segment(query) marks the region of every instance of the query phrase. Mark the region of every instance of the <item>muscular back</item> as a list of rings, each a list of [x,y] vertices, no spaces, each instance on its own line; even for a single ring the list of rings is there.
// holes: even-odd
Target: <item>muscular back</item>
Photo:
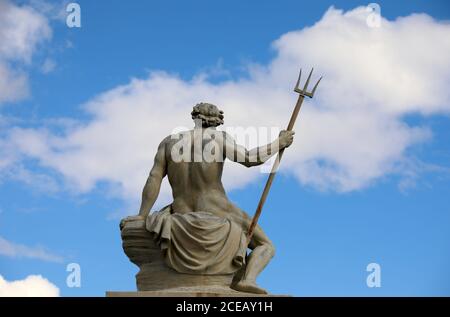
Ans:
[[[221,180],[223,165],[225,158],[239,163],[247,167],[260,165],[282,148],[289,146],[292,142],[294,132],[282,131],[278,139],[269,144],[249,150],[235,142],[233,138],[224,132],[213,129],[193,128],[195,129],[166,137],[159,145],[154,162],[142,194],[142,201],[139,214],[145,218],[157,199],[163,177],[167,176],[172,188],[173,196],[172,211],[182,213],[200,211],[207,211],[223,217],[230,217],[237,221],[246,221],[247,216],[237,207],[229,201],[225,193]]]
[[[178,212],[203,211],[207,211],[221,214],[230,208],[230,203],[227,197],[221,181],[223,168],[224,154],[222,137],[215,138],[207,133],[198,133],[191,130],[166,138],[165,143],[165,157],[167,164],[167,174],[172,190],[174,200],[172,206],[174,211]]]

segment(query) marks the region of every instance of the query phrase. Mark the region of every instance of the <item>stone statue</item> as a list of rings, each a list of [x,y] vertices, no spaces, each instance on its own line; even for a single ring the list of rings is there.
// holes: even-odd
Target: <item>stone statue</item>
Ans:
[[[198,292],[215,287],[232,291],[266,294],[265,290],[256,284],[256,278],[274,255],[275,250],[272,243],[260,227],[257,225],[249,242],[246,235],[252,219],[228,199],[221,180],[225,158],[248,167],[260,165],[283,149],[292,144],[294,131],[281,131],[279,137],[272,143],[250,150],[240,145],[227,133],[215,128],[223,123],[224,115],[214,104],[200,103],[193,108],[191,115],[195,123],[194,129],[169,136],[162,140],[158,148],[153,165],[143,191],[141,207],[138,215],[125,218],[120,224],[125,252],[141,269],[137,276],[138,290],[172,290],[194,288]],[[172,188],[173,201],[170,205],[157,212],[149,213],[159,194],[161,182],[166,175]],[[252,251],[247,254],[247,248]]]
[[[294,90],[299,95],[286,130],[281,131],[278,138],[272,143],[250,150],[237,144],[232,137],[225,132],[215,129],[223,123],[224,115],[215,105],[207,103],[196,104],[191,113],[195,123],[194,129],[167,136],[159,145],[151,171],[143,190],[141,207],[138,215],[128,217],[122,220],[120,226],[124,252],[140,269],[136,277],[138,291],[142,291],[151,296],[231,296],[245,293],[268,294],[265,290],[256,284],[256,278],[274,255],[274,247],[257,223],[285,149],[292,144],[294,132],[292,131],[305,97],[312,98],[322,78],[321,76],[310,92],[307,88],[313,72],[312,68],[302,89],[300,88],[301,70]],[[277,157],[268,177],[253,219],[229,201],[221,181],[224,160],[228,159],[248,167],[261,165],[276,153]],[[158,212],[149,213],[158,196],[162,180],[166,175],[172,188],[173,202]],[[107,292],[107,296],[136,296],[133,292]]]

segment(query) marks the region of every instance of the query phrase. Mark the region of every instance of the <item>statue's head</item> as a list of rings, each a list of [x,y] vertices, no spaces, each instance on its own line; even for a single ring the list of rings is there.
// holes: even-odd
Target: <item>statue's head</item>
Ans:
[[[194,106],[192,112],[191,111],[192,118],[196,123],[201,121],[201,125],[206,128],[211,127],[216,127],[224,123],[223,119],[224,119],[223,111],[219,110],[217,106],[209,103],[199,103]]]

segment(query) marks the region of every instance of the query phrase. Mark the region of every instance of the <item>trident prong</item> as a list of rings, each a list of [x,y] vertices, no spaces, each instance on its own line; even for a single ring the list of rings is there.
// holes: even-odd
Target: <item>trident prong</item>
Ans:
[[[314,68],[312,68],[310,72],[306,81],[303,89],[300,89],[299,86],[300,83],[302,70],[300,69],[299,75],[294,91],[298,93],[302,96],[306,96],[310,98],[312,98],[313,97],[318,85],[322,78],[321,76],[319,79],[313,88],[314,89],[310,92],[307,91],[307,88],[313,72]]]

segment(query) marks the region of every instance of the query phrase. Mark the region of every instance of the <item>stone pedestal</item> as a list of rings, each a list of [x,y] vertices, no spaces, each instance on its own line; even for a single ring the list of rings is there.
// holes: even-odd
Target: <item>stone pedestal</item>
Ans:
[[[221,275],[195,275],[179,273],[166,265],[159,246],[155,244],[150,233],[146,230],[144,221],[137,219],[132,221],[127,222],[121,232],[124,251],[131,261],[138,266],[140,270],[136,275],[136,279],[137,291],[110,291],[106,292],[106,297],[284,297],[287,295],[266,295],[247,293],[236,291],[230,288],[231,283],[233,278],[233,274]]]
[[[150,234],[145,228],[145,222],[141,220],[127,222],[121,233],[124,251],[131,261],[141,269],[136,276],[136,281],[138,293],[151,291],[158,292],[163,290],[171,292],[186,291],[195,293],[207,291],[212,289],[220,293],[239,293],[229,288],[233,278],[233,274],[221,275],[195,275],[179,273],[168,267],[165,263],[160,249],[153,240]]]
[[[184,289],[179,289],[155,291],[122,292],[118,291],[110,291],[106,292],[106,297],[222,297],[226,298],[231,297],[256,297],[260,298],[271,297],[291,297],[287,295],[278,295],[258,294],[246,293],[235,291],[231,289],[209,288],[210,289],[198,288],[186,288]]]

